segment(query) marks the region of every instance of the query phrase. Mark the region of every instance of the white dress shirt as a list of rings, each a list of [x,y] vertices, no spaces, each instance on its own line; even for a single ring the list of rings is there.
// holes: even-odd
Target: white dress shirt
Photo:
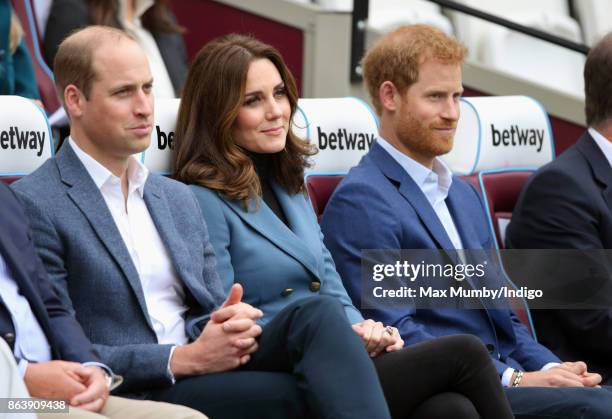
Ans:
[[[433,165],[433,170],[424,166],[402,153],[385,140],[379,137],[377,140],[378,144],[390,154],[415,182],[423,192],[433,208],[457,252],[459,257],[464,260],[462,241],[445,201],[452,183],[452,172],[441,160],[436,158]],[[513,368],[507,368],[502,375],[501,380],[503,386],[508,387],[512,376],[515,371]],[[549,369],[560,364],[552,362],[545,365],[540,369],[543,371]]]
[[[18,366],[20,371],[23,376],[27,367],[28,362],[41,362],[50,361],[52,358],[50,345],[26,298],[20,294],[18,286],[12,277],[5,262],[4,258],[0,254],[0,295],[11,316],[15,330],[15,336],[14,353],[16,358],[20,359]]]
[[[127,174],[128,180],[128,194],[126,202],[121,187],[121,180],[98,162],[79,148],[71,137],[69,143],[100,191],[105,201],[139,275],[142,286],[148,313],[159,343],[166,344],[183,344],[188,342],[183,316],[188,308],[184,303],[185,293],[182,283],[178,277],[166,248],[152,219],[144,199],[144,190],[148,172],[147,168],[133,156],[129,159]]]
[[[153,93],[155,98],[175,98],[176,96],[173,85],[157,44],[151,32],[142,26],[141,17],[154,4],[154,0],[135,0],[135,11],[133,20],[129,21],[124,18],[122,13],[120,13],[121,21],[124,26],[125,30],[133,36],[144,51],[148,59],[154,81],[153,86]],[[120,0],[121,11],[123,11],[125,0]]]
[[[596,143],[602,151],[609,163],[612,168],[612,141],[609,140],[596,130],[592,127],[588,129],[589,133],[595,141]]]
[[[393,158],[406,172],[415,182],[422,191],[430,203],[443,226],[455,249],[460,250],[464,248],[459,234],[445,201],[452,183],[452,174],[449,168],[440,160],[436,158],[433,165],[433,170],[424,166],[401,152],[385,140],[379,137],[376,142],[390,154]]]

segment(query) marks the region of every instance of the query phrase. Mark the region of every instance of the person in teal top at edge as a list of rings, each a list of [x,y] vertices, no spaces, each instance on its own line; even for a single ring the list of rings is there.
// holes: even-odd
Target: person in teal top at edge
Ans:
[[[308,159],[315,152],[309,143],[296,137],[290,129],[290,122],[297,105],[297,91],[294,79],[279,53],[272,47],[250,37],[232,34],[212,41],[203,47],[195,59],[188,75],[179,112],[176,134],[174,178],[192,185],[206,222],[217,259],[217,270],[227,292],[235,281],[244,287],[244,301],[262,310],[264,314],[260,322],[264,326],[287,305],[303,300],[334,296],[342,303],[347,319],[361,338],[374,363],[393,418],[512,418],[495,369],[483,344],[475,338],[465,335],[451,336],[403,349],[403,342],[396,329],[363,318],[350,300],[326,248],[314,213],[305,193],[303,178]],[[324,371],[332,381],[340,371]],[[351,344],[339,341],[338,346]]]
[[[18,20],[13,11],[9,0],[0,0],[0,95],[16,95],[36,100],[38,105],[39,93],[37,87],[36,79],[30,56],[23,37],[23,32]]]

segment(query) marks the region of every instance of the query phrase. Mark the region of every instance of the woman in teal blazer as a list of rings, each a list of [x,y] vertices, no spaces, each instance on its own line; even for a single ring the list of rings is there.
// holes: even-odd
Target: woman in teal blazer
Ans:
[[[32,99],[39,99],[39,95],[34,71],[30,57],[23,36],[21,27],[13,13],[9,0],[0,0],[0,95],[16,95]]]
[[[323,240],[315,215],[306,196],[303,178],[308,159],[314,152],[311,145],[292,134],[290,123],[297,106],[297,91],[294,80],[278,52],[270,46],[246,36],[231,35],[211,41],[198,53],[188,75],[177,122],[174,177],[191,185],[202,210],[217,259],[217,269],[227,292],[235,281],[244,287],[244,301],[262,310],[264,314],[260,321],[264,327],[290,304],[331,297],[342,304],[347,320],[360,338],[374,363],[393,418],[512,418],[496,372],[482,343],[471,336],[453,336],[415,345],[405,350],[397,329],[363,318],[348,296]],[[339,371],[325,371],[332,381]],[[337,341],[337,345],[348,345],[352,342]]]

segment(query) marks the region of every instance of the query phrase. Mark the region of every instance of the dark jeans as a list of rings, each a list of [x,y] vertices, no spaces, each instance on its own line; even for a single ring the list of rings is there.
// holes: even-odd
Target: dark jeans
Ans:
[[[153,392],[153,399],[181,404],[200,410],[214,419],[243,417],[251,419],[296,418],[312,416],[322,418],[388,419],[390,415],[375,369],[366,352],[360,339],[347,322],[343,307],[334,297],[319,296],[294,302],[283,309],[265,326],[259,340],[259,347],[247,364],[238,371],[207,375],[180,380],[173,387]]]
[[[485,347],[478,338],[468,335],[444,336],[437,339],[409,346],[400,351],[380,355],[374,361],[393,419],[416,419],[439,418],[468,419],[504,419],[513,417],[497,372]]]

